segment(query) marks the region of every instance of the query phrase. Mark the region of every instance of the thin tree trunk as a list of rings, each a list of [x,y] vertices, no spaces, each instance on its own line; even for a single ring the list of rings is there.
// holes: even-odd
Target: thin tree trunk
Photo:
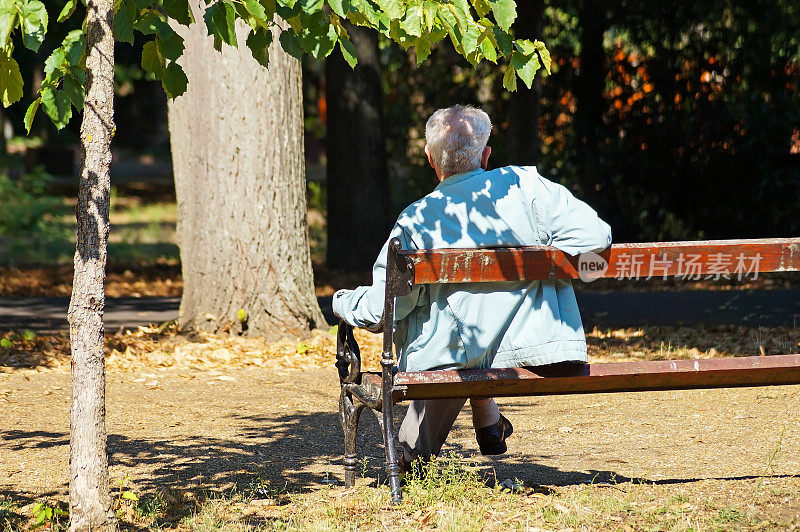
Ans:
[[[185,52],[180,61],[189,79],[187,92],[169,104],[169,121],[178,208],[178,232],[184,280],[184,292],[180,310],[181,325],[204,330],[237,332],[275,337],[287,335],[306,336],[311,328],[326,325],[315,298],[306,219],[306,208],[301,75],[300,62],[282,52],[276,35],[270,50],[270,69],[258,65],[245,45],[246,30],[241,23],[237,28],[239,49],[224,46],[222,53],[215,51],[202,20],[201,3],[193,2],[197,22],[188,29],[177,28],[185,38]]]
[[[105,301],[104,286],[106,270],[109,223],[111,142],[113,136],[114,60],[114,44],[113,27],[114,5],[113,0],[88,0],[86,21],[87,47],[86,67],[87,71],[86,94],[81,131],[82,158],[77,211],[77,243],[74,261],[74,281],[68,316],[70,326],[72,390],[70,416],[70,531],[116,529],[116,523],[111,507],[109,488],[105,417],[105,378],[103,313]]]
[[[389,231],[389,190],[382,116],[382,97],[381,70],[377,31],[348,24],[347,28],[357,52],[358,64],[353,71],[337,50],[326,61],[326,96],[328,113],[326,149],[327,157],[328,238],[327,267],[342,269],[370,269]]]

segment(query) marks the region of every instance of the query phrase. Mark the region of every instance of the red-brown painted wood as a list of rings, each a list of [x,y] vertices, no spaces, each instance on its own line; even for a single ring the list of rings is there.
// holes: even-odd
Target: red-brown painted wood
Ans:
[[[800,354],[692,360],[674,360],[518,368],[475,370],[456,370],[413,372],[401,372],[395,375],[395,400],[447,398],[482,396],[488,397],[549,395],[732,387],[800,384]],[[365,374],[364,385],[370,388],[369,377]]]
[[[646,279],[652,277],[719,278],[723,275],[744,278],[767,272],[800,271],[800,238],[783,239],[722,240],[712,241],[615,244],[599,254],[609,267],[603,272],[586,270],[592,262],[590,255],[570,256],[552,247],[532,247],[477,249],[450,249],[406,251],[400,253],[410,258],[414,266],[414,284],[559,279],[576,279],[581,277],[579,268],[584,267],[583,273],[594,278]]]

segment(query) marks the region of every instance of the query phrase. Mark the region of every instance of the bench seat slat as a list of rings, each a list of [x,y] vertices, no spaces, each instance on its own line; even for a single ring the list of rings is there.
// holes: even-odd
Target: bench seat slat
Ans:
[[[455,370],[412,372],[401,372],[395,375],[394,397],[396,401],[415,399],[426,399],[483,396],[489,397],[524,396],[662,390],[800,384],[800,354],[688,360],[674,360],[588,364],[584,365],[474,370]],[[364,385],[372,389],[380,381],[372,382],[374,376],[365,374]]]
[[[711,275],[753,275],[752,267],[759,273],[789,271],[800,271],[800,238],[754,239],[615,244],[599,254],[609,265],[604,272],[594,272],[593,278],[668,277],[686,275],[698,276]],[[399,252],[411,260],[414,266],[414,284],[559,279],[579,279],[579,257],[568,255],[552,247],[533,246],[531,247],[475,249],[443,249]]]

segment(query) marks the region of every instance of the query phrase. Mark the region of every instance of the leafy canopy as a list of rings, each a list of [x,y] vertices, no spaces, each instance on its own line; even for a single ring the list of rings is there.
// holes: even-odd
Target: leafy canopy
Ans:
[[[542,42],[514,38],[510,28],[516,17],[516,3],[512,0],[206,0],[202,19],[218,51],[224,46],[247,46],[257,62],[266,67],[269,63],[269,47],[276,36],[284,52],[297,58],[307,53],[318,59],[327,57],[337,46],[352,68],[357,63],[356,52],[343,22],[375,29],[407,50],[414,46],[418,65],[425,61],[434,45],[449,38],[456,51],[474,65],[485,59],[493,63],[506,62],[503,84],[510,91],[516,90],[517,76],[530,88],[538,69],[550,70],[550,54]],[[178,61],[184,50],[184,39],[170,26],[170,21],[185,26],[196,21],[188,0],[115,0],[115,39],[133,44],[134,31],[153,38],[143,46],[141,62],[143,68],[160,80],[169,98],[176,98],[185,92],[188,80]],[[25,116],[25,125],[28,131],[40,106],[60,130],[70,121],[73,108],[81,110],[85,96],[85,33],[83,29],[71,31],[46,60],[44,81]],[[13,34],[19,30],[23,45],[36,52],[41,44],[48,28],[48,14],[41,0],[0,0],[0,95],[5,108],[19,100],[24,92],[18,64],[13,58]],[[76,10],[78,0],[68,0],[56,19],[60,23],[68,20]],[[237,21],[242,21],[247,29],[247,36],[241,44],[236,32]]]

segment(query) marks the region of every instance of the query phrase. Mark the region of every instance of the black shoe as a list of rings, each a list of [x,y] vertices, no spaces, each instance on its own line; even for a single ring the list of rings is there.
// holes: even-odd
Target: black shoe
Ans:
[[[411,462],[407,462],[402,451],[398,459],[399,475],[401,487],[405,487],[410,478],[421,479],[426,475],[427,471],[426,465],[427,461],[418,458]]]
[[[482,455],[498,455],[503,454],[507,451],[506,438],[510,436],[513,432],[513,427],[510,421],[501,414],[500,419],[496,424],[492,425],[475,430],[477,441]]]

